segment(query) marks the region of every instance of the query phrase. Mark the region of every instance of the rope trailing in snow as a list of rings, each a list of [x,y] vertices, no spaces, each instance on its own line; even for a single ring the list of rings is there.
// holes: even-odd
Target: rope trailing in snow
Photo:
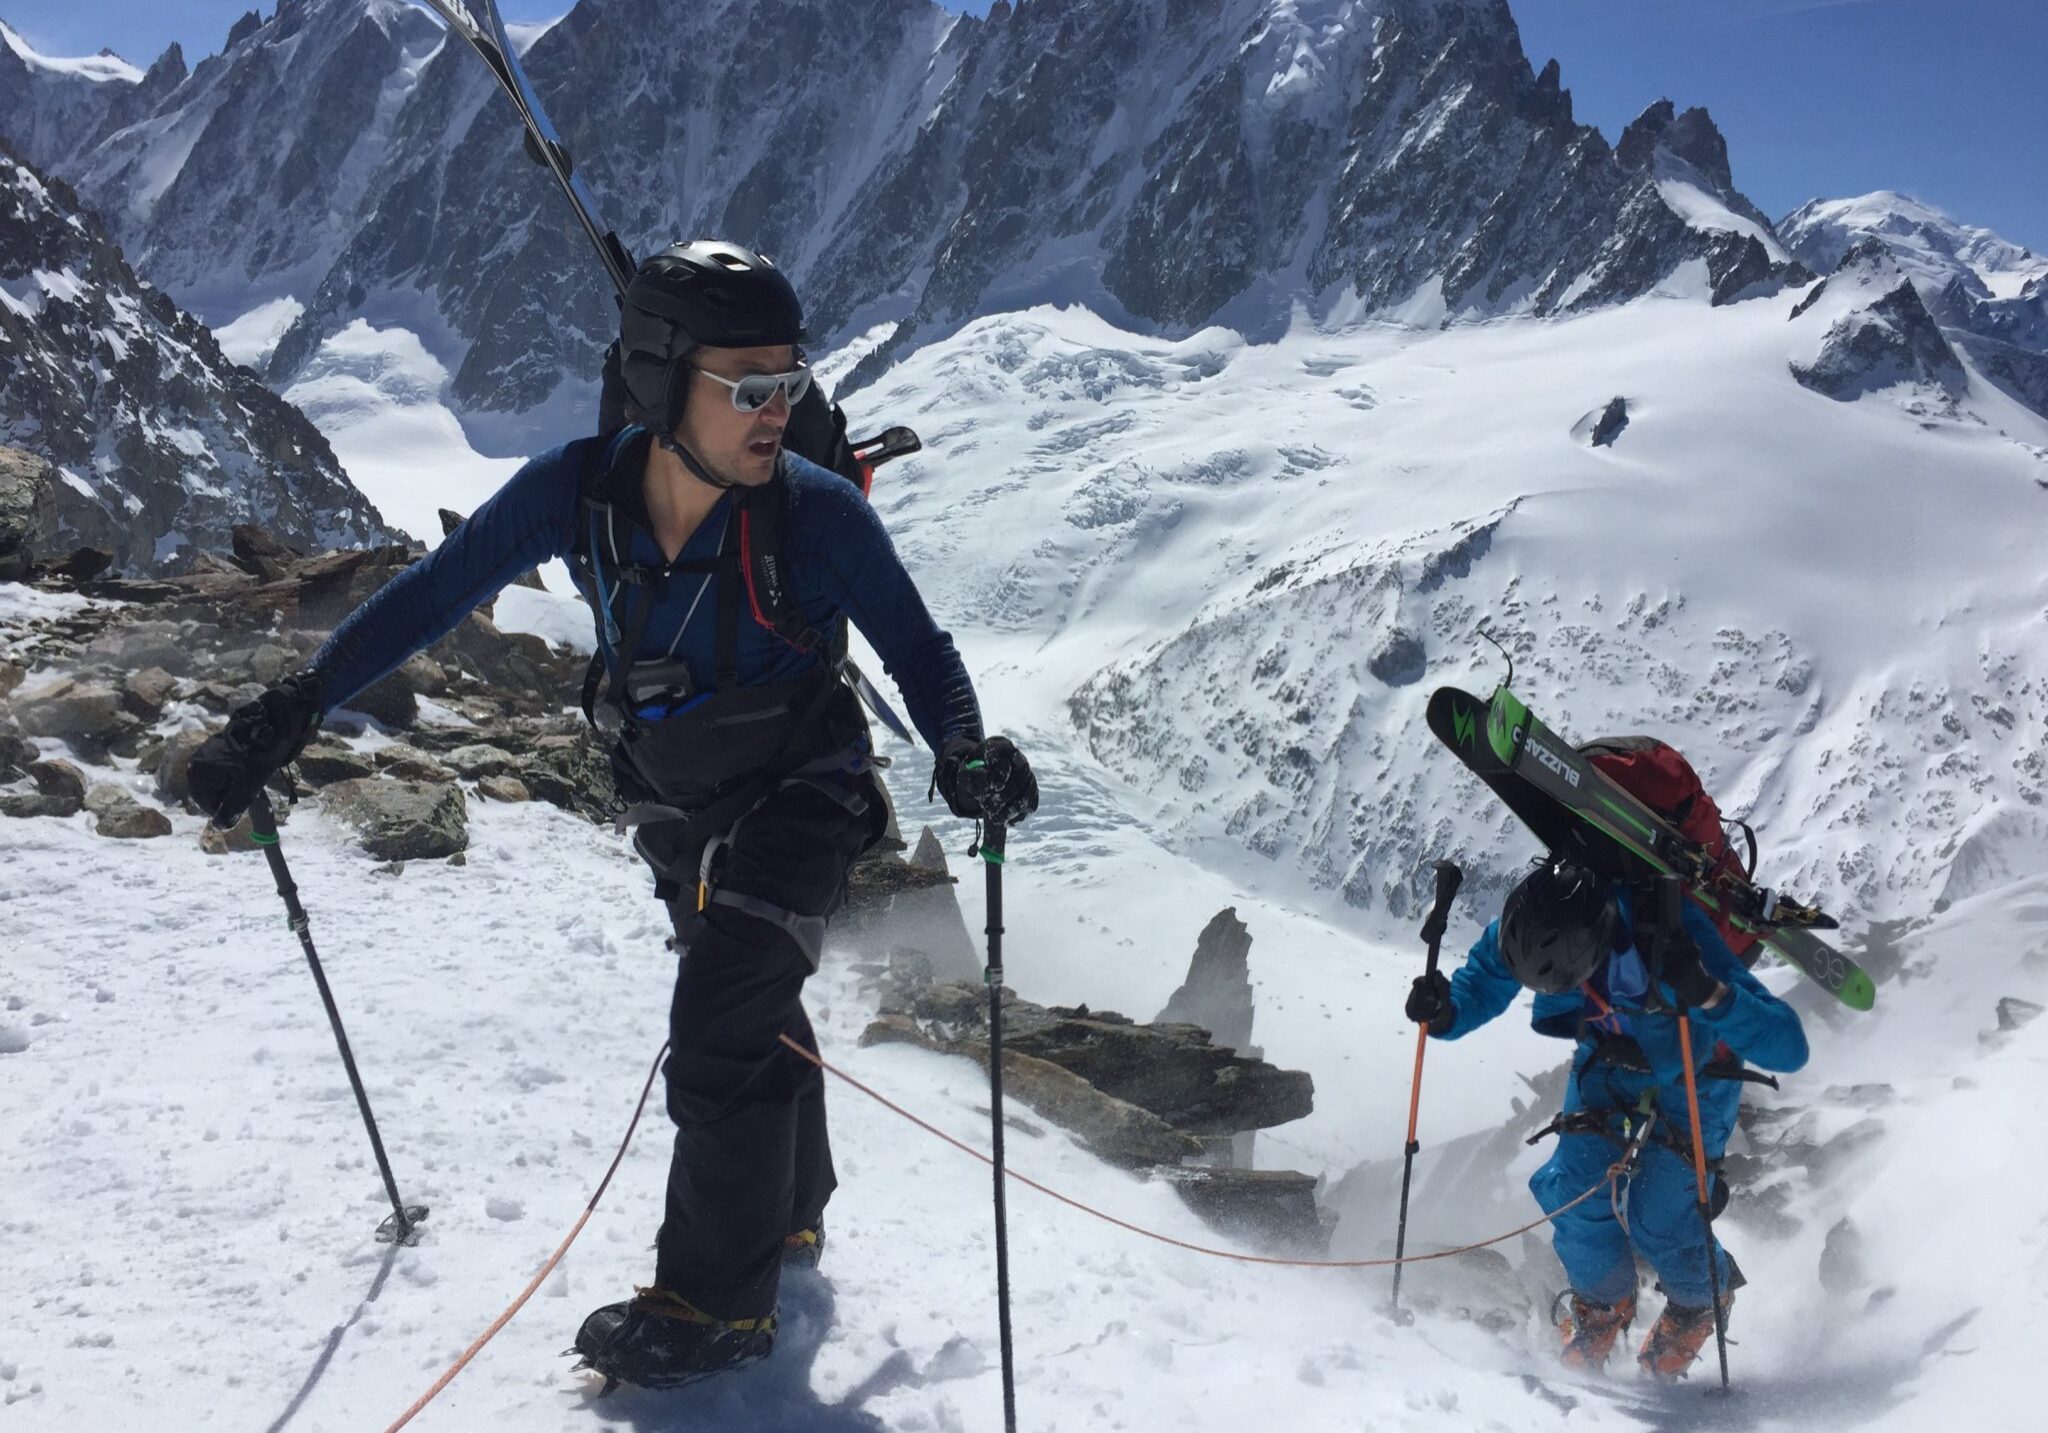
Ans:
[[[1012,1169],[1004,1169],[1008,1177],[1081,1213],[1154,1241],[1197,1254],[1244,1263],[1301,1268],[1359,1269],[1392,1267],[1447,1258],[1495,1245],[1543,1226],[1612,1186],[1627,1170],[1631,1156],[1625,1153],[1594,1185],[1559,1208],[1525,1224],[1487,1239],[1440,1251],[1397,1258],[1346,1260],[1303,1260],[1254,1255],[1195,1244],[1153,1231],[1082,1203]],[[781,1042],[821,1070],[831,1074],[938,1139],[986,1164],[993,1164],[991,1157],[918,1117],[783,1034]]]
[[[1397,1259],[1304,1260],[1255,1255],[1199,1245],[1153,1231],[1097,1209],[1006,1167],[1005,1176],[1077,1211],[1150,1240],[1196,1254],[1243,1263],[1302,1268],[1358,1269],[1387,1267],[1439,1260],[1501,1243],[1547,1224],[1608,1188],[1626,1172],[1630,1157],[1625,1154],[1591,1187],[1556,1210],[1492,1238],[1449,1249]],[[665,1042],[653,1063],[620,1147],[574,1226],[517,1297],[429,1388],[384,1431],[398,1433],[438,1396],[525,1305],[566,1254],[597,1207],[628,1150],[669,1047]],[[993,1158],[929,1123],[785,1035],[779,1037],[783,1044],[825,1073],[829,1073],[921,1129],[984,1164],[994,1166]]]
[[[472,1360],[521,1309],[560,1262],[591,1216],[623,1160],[645,1108],[654,1082],[669,1047],[665,1041],[652,1066],[622,1143],[583,1211],[565,1238],[512,1303],[460,1356],[423,1395],[387,1428],[386,1433],[397,1433],[445,1389]]]

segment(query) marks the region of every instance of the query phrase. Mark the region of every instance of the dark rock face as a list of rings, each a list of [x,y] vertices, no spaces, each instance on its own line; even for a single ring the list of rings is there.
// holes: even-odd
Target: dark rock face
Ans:
[[[19,449],[0,447],[0,581],[23,581],[33,573],[38,552],[47,554],[55,539],[55,471],[45,460]]]
[[[1372,676],[1389,686],[1411,685],[1423,678],[1427,668],[1427,649],[1421,637],[1409,628],[1397,627],[1390,630],[1383,641],[1368,660],[1368,669]]]
[[[1156,1018],[1156,1023],[1193,1025],[1206,1030],[1213,1043],[1223,1048],[1253,1055],[1251,1040],[1255,1002],[1248,972],[1248,958],[1253,938],[1232,907],[1213,917],[1199,935],[1189,973]]]
[[[1075,1133],[1101,1158],[1168,1179],[1191,1207],[1222,1232],[1268,1247],[1317,1253],[1328,1239],[1315,1199],[1315,1180],[1298,1173],[1221,1168],[1207,1162],[1220,1141],[1309,1113],[1312,1102],[1311,1078],[1216,1046],[1203,1027],[1163,1020],[1142,1026],[1114,1013],[1039,1007],[1003,991],[1005,1091],[1039,1115]],[[987,996],[980,985],[932,981],[927,959],[905,951],[892,958],[879,991],[880,1014],[862,1036],[862,1043],[907,1043],[988,1063]],[[1228,986],[1243,979],[1250,938],[1228,909],[1207,928],[1189,984],[1174,996],[1168,1010],[1183,1008],[1193,987],[1229,1002]],[[1250,1037],[1249,985],[1243,991],[1242,1018],[1229,1033]]]
[[[1739,215],[1761,217],[1733,188],[1724,142],[1704,111],[1652,105],[1612,151],[1595,129],[1576,125],[1557,64],[1532,72],[1505,0],[1385,0],[1363,24],[1324,25],[1268,0],[1040,0],[979,18],[948,15],[925,0],[757,0],[676,10],[659,45],[645,44],[645,15],[633,0],[585,0],[530,46],[525,66],[608,220],[637,253],[691,233],[722,233],[768,250],[793,271],[823,343],[893,318],[901,325],[857,376],[985,311],[1077,298],[1123,320],[1183,332],[1219,317],[1252,328],[1284,322],[1292,302],[1348,293],[1367,311],[1441,297],[1440,313],[1557,312],[1640,296],[1689,258],[1709,261],[1718,297],[1769,283],[1779,267],[1745,235],[1691,228],[1658,195],[1659,178],[1678,174]],[[150,134],[131,129],[79,157],[81,183],[157,281],[195,300],[223,274],[262,292],[318,290],[271,360],[272,381],[286,382],[327,336],[390,295],[423,304],[468,345],[455,367],[454,396],[473,415],[532,411],[565,380],[587,394],[615,317],[586,250],[473,53],[437,41],[425,16],[394,1],[294,0],[190,75],[152,109],[160,131],[191,124],[200,138],[160,192],[148,178],[173,160]],[[846,56],[864,56],[863,83],[845,82]],[[222,211],[249,215],[247,227],[211,223]]]
[[[1791,365],[1793,376],[1804,386],[1843,401],[1901,383],[1924,385],[1956,398],[1967,388],[1968,380],[1962,366],[1911,283],[1904,282],[1869,305],[1835,322],[1826,336],[1820,356],[1812,363]]]
[[[1055,1064],[1107,1094],[1145,1110],[1193,1135],[1226,1135],[1288,1122],[1311,1112],[1313,1088],[1309,1074],[1282,1070],[1211,1044],[1207,1031],[1190,1025],[1138,1024],[1116,1013],[1044,1007],[1005,996],[1005,1048]],[[904,1011],[934,1043],[946,1048],[986,1041],[985,994],[970,984],[937,984],[913,992]]]
[[[1608,403],[1595,424],[1589,439],[1590,445],[1596,447],[1611,446],[1626,428],[1629,420],[1628,405],[1625,398],[1617,396]]]
[[[47,484],[52,520],[36,519],[39,540],[64,551],[84,544],[106,551],[115,567],[130,573],[182,572],[204,552],[227,553],[233,524],[255,520],[304,546],[370,542],[390,535],[372,506],[348,483],[324,438],[293,408],[222,356],[210,333],[141,280],[64,184],[45,180],[0,149],[0,361],[0,442],[26,447],[55,466],[56,480]]]
[[[1184,1167],[1161,1171],[1160,1176],[1172,1184],[1187,1204],[1213,1227],[1258,1246],[1278,1248],[1309,1259],[1327,1256],[1330,1230],[1317,1206],[1315,1178],[1296,1171]]]

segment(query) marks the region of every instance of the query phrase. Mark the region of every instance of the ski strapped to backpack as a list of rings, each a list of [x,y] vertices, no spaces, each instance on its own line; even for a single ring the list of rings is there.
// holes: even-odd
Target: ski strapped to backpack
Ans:
[[[1633,880],[1648,875],[1680,875],[1692,899],[1718,921],[1724,916],[1737,932],[1753,936],[1853,1009],[1869,1010],[1876,992],[1868,973],[1814,934],[1836,923],[1816,907],[1791,900],[1756,884],[1612,779],[1596,763],[1539,721],[1504,684],[1489,701],[1453,687],[1438,688],[1429,701],[1427,722],[1438,739],[1495,791],[1549,850],[1581,860],[1608,875]]]

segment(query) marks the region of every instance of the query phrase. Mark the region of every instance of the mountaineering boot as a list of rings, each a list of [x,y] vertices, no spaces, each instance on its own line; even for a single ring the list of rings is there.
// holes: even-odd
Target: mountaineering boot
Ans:
[[[721,1372],[742,1368],[767,1356],[773,1346],[777,1322],[773,1314],[754,1319],[726,1321],[705,1313],[675,1294],[658,1288],[638,1288],[634,1299],[601,1307],[586,1318],[576,1337],[574,1351],[583,1357],[577,1369],[591,1369],[605,1376],[607,1383],[622,1382],[649,1389],[677,1388]]]
[[[1621,1335],[1633,1321],[1636,1311],[1636,1298],[1631,1294],[1613,1304],[1603,1304],[1571,1292],[1560,1297],[1553,1307],[1553,1319],[1562,1339],[1561,1361],[1569,1368],[1593,1372],[1602,1370]]]
[[[1638,1362],[1645,1371],[1659,1378],[1673,1380],[1684,1377],[1708,1340],[1714,1336],[1716,1320],[1711,1306],[1690,1307],[1668,1302],[1645,1340],[1638,1355]],[[1724,1318],[1734,1299],[1733,1290],[1722,1296],[1721,1303]]]
[[[782,1252],[782,1263],[784,1268],[816,1269],[820,1266],[825,1239],[825,1231],[821,1220],[817,1225],[795,1231],[785,1236]]]

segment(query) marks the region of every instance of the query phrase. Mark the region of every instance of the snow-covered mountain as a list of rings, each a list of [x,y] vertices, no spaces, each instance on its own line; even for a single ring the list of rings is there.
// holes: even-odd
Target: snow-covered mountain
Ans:
[[[2041,413],[2048,414],[2048,260],[1983,228],[1966,225],[1929,206],[1890,190],[1850,199],[1808,202],[1782,219],[1777,227],[1789,250],[1817,272],[1830,273],[1856,252],[1882,251],[1908,280],[1953,344],[1967,351],[1988,379]]]
[[[0,21],[0,133],[22,157],[40,170],[69,175],[73,161],[107,136],[147,114],[183,82],[187,74],[182,50],[175,42],[144,72],[107,50],[87,58],[55,58],[42,55],[9,26]]]
[[[1702,264],[1716,301],[1796,275],[1764,219],[1735,189],[1721,138],[1704,111],[1652,104],[1615,145],[1574,120],[1556,65],[1531,69],[1505,0],[1215,0],[1047,0],[960,18],[927,1],[720,0],[675,11],[659,46],[644,43],[644,16],[624,0],[584,0],[527,49],[527,67],[609,218],[638,251],[688,233],[722,232],[769,248],[798,274],[825,344],[894,322],[861,377],[977,315],[1043,301],[1082,301],[1136,329],[1183,334],[1213,319],[1271,334],[1300,302],[1321,314],[1387,313],[1430,324],[1450,316],[1581,310],[1647,293],[1685,264]],[[269,369],[281,384],[354,317],[406,322],[450,364],[457,404],[472,414],[529,412],[557,392],[581,404],[612,315],[596,269],[473,54],[434,42],[423,13],[392,1],[288,0],[135,124],[81,157],[78,181],[151,276],[212,319],[218,286],[269,299],[289,289],[308,305]]]
[[[0,145],[0,443],[31,449],[57,465],[56,512],[61,538],[111,551],[118,566],[133,571],[177,571],[203,551],[225,552],[233,524],[254,522],[294,545],[329,546],[395,539],[372,505],[350,485],[320,431],[249,371],[228,361],[209,332],[161,291],[139,280],[92,216],[61,181],[44,179]]]
[[[401,0],[282,0],[268,20],[246,17],[235,26],[222,53],[208,57],[143,116],[80,154],[64,172],[104,219],[138,269],[209,323],[225,323],[258,301],[311,291],[328,269],[341,245],[374,212],[364,203],[372,175],[387,161],[391,125],[422,60],[440,44],[440,30],[426,12]]]
[[[1157,822],[1190,857],[1254,868],[1309,906],[1410,919],[1428,892],[1426,854],[1464,858],[1481,902],[1508,882],[1528,845],[1518,826],[1426,738],[1421,712],[1438,683],[1488,690],[1503,666],[1476,634],[1489,629],[1516,653],[1516,687],[1546,721],[1572,738],[1650,729],[1687,750],[1731,813],[1759,826],[1774,882],[1809,890],[1862,920],[1923,912],[1972,838],[2048,797],[2048,734],[2034,705],[2048,685],[2048,581],[2034,549],[2048,486],[2048,422],[1973,377],[1920,312],[1929,367],[1861,336],[1869,307],[1904,282],[1858,290],[1839,274],[1801,313],[1794,295],[1716,308],[1687,288],[1576,318],[1330,334],[1305,325],[1273,345],[1214,328],[1180,340],[1140,338],[1083,315],[1046,311],[982,320],[909,358],[860,397],[864,413],[919,427],[928,452],[888,469],[875,498],[938,607],[997,634],[991,711],[1046,710],[1034,740],[1074,740],[1125,784],[1115,804]],[[1630,421],[1610,447],[1583,436],[1618,394]],[[1824,369],[1842,384],[1813,392],[1793,371]],[[992,550],[983,533],[1022,534]]]
[[[1778,221],[1776,230],[1787,248],[1817,273],[1831,272],[1851,248],[1866,238],[1879,238],[1907,273],[1926,291],[1938,292],[1957,280],[1978,298],[2012,298],[2048,276],[2048,260],[2007,241],[1988,229],[1964,224],[1941,211],[1898,192],[1886,190],[1846,199],[1808,201]]]

